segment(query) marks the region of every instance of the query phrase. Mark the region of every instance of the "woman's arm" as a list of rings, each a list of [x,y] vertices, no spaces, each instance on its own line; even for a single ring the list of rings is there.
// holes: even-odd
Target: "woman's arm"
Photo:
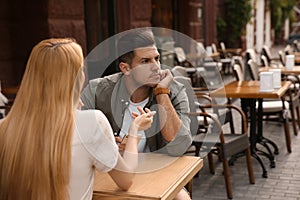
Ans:
[[[136,169],[138,165],[138,139],[137,132],[139,131],[148,129],[151,126],[155,112],[151,112],[148,108],[144,111],[141,107],[139,107],[140,115],[136,113],[131,113],[134,120],[129,129],[128,139],[126,145],[123,156],[119,155],[116,167],[108,173],[118,186],[124,190],[128,190],[132,183],[132,179],[134,175]]]

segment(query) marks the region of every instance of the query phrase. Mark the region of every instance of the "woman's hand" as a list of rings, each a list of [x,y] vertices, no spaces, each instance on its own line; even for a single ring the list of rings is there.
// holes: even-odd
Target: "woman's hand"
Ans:
[[[154,111],[149,110],[151,109],[146,108],[145,111],[140,107],[138,107],[140,114],[139,114],[135,112],[132,113],[132,118],[133,116],[134,120],[131,126],[133,126],[132,128],[136,127],[139,130],[137,131],[142,131],[147,129],[150,128],[153,121],[153,116],[157,113]]]

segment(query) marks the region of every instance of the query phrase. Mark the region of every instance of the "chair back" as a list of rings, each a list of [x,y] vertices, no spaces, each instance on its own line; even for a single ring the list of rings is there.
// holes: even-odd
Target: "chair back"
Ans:
[[[211,44],[212,50],[213,53],[218,53],[218,51],[215,43],[213,43]]]
[[[259,73],[258,66],[257,64],[254,60],[250,59],[247,64],[248,68],[250,72],[250,76],[252,80],[259,80]]]
[[[178,76],[189,77],[186,71],[186,68],[182,66],[176,65],[178,66],[173,67],[171,71],[173,72],[174,76]]]
[[[285,65],[286,61],[286,56],[284,52],[285,51],[279,50],[278,52],[280,61],[283,66]]]
[[[237,63],[233,65],[233,73],[237,81],[242,81],[244,80],[244,76],[242,68],[240,64]]]
[[[223,80],[220,74],[217,62],[206,62],[203,64],[204,70],[205,68],[203,77],[205,81],[208,88],[209,89],[215,89],[221,86],[223,86]]]
[[[207,53],[205,48],[203,44],[204,43],[198,42],[197,41],[196,48],[197,54],[198,56],[203,58],[204,57],[205,57]]]
[[[174,50],[174,52],[179,62],[180,63],[184,62],[186,59],[186,55],[182,47],[175,47]]]
[[[261,55],[261,62],[262,66],[268,67],[269,65],[269,63],[267,57],[265,55]]]
[[[0,119],[4,117],[5,117],[6,113],[6,104],[8,103],[8,99],[1,93],[1,81],[0,83]]]
[[[284,51],[286,56],[287,55],[293,54],[293,47],[292,49],[291,45],[288,44],[285,48]]]
[[[249,60],[250,59],[251,59],[255,61],[256,63],[257,61],[257,55],[254,49],[250,48],[251,49],[247,49],[245,54],[245,58],[246,64]]]
[[[269,63],[270,63],[272,58],[270,50],[268,46],[266,45],[265,44],[262,48],[261,56],[262,55],[264,55],[266,58],[268,62]]]
[[[225,52],[226,50],[226,48],[224,42],[220,42],[220,46],[222,51]]]

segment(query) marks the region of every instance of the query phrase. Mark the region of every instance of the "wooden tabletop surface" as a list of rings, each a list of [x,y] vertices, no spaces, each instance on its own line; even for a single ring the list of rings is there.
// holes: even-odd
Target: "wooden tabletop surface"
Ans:
[[[259,69],[260,72],[267,71],[269,71],[271,69],[280,69],[282,74],[298,74],[299,76],[300,72],[300,65],[297,65],[295,66],[291,69],[287,69],[287,68],[282,66],[278,67],[263,67]]]
[[[220,88],[212,91],[210,95],[213,97],[225,97],[225,96],[229,98],[279,98],[284,95],[287,90],[288,90],[291,83],[290,81],[283,81],[282,84],[281,88],[277,89],[273,89],[275,90],[271,92],[261,92],[260,89],[260,82],[258,81],[234,81],[230,83],[225,85],[224,88]]]
[[[145,199],[169,200],[173,199],[176,195],[187,183],[191,181],[194,176],[203,166],[203,160],[198,157],[191,156],[171,157],[161,154],[152,155],[150,154],[144,154],[147,156],[143,160],[142,168],[145,168],[144,172],[136,173],[133,180],[133,184],[128,191],[122,191],[113,181],[107,173],[100,173],[96,172],[95,177],[93,199]],[[166,162],[169,158],[171,162]]]

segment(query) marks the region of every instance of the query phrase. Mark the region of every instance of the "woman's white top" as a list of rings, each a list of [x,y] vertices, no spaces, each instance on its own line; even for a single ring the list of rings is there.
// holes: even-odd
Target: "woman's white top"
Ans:
[[[119,152],[118,151],[118,147],[115,141],[111,127],[105,115],[100,110],[75,110],[75,125],[72,146],[71,171],[71,175],[69,187],[69,195],[71,200],[88,200],[92,199],[94,179],[94,168],[101,172],[107,172],[116,166]]]

